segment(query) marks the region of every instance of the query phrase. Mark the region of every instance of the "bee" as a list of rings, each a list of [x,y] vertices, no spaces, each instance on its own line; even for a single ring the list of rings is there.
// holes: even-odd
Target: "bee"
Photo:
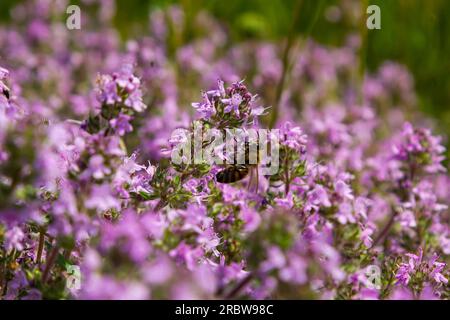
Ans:
[[[242,165],[230,165],[216,174],[216,181],[220,183],[228,184],[240,181],[247,177],[249,174],[249,182],[247,188],[249,190],[257,191],[259,184],[259,179],[258,166],[256,165],[244,164]]]
[[[256,144],[256,163],[251,163],[250,158],[250,142],[245,142],[244,164],[237,164],[236,158],[235,156],[234,163],[227,165],[223,170],[219,171],[216,175],[216,181],[220,183],[228,184],[240,181],[247,177],[250,173],[248,188],[250,190],[253,185],[256,191],[257,190],[259,183],[258,165],[260,156],[259,153],[259,144]]]
[[[220,183],[231,183],[239,181],[245,178],[248,174],[250,170],[250,166],[245,164],[243,165],[231,165],[216,174],[216,180]]]

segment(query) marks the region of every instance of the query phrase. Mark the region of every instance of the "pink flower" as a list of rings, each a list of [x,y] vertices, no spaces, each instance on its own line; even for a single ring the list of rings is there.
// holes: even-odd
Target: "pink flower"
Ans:
[[[25,236],[25,235],[21,228],[17,226],[15,226],[5,232],[5,244],[4,244],[7,251],[11,251],[13,249],[20,251],[25,247],[23,247],[23,243]]]

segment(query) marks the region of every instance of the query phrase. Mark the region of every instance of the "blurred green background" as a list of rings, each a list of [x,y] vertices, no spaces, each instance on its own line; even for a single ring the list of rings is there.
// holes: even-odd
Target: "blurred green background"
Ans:
[[[129,1],[117,0],[117,13],[114,21],[124,39],[146,29],[149,10],[178,3],[185,11],[187,23],[199,10],[207,10],[224,24],[233,41],[242,41],[250,38],[263,39],[279,39],[287,37],[291,30],[297,35],[310,35],[321,43],[332,45],[342,45],[349,34],[357,32],[364,36],[366,46],[365,53],[362,58],[370,71],[375,70],[384,60],[394,60],[407,66],[414,76],[421,109],[437,119],[441,130],[450,136],[450,40],[450,0],[420,0],[363,0],[359,1],[347,0],[318,0],[288,1],[252,0],[240,1],[226,0],[184,0],[180,1],[160,0],[137,0]],[[366,18],[365,10],[369,4],[377,4],[381,9],[381,30],[368,30],[350,19],[343,19],[333,24],[325,17],[333,15],[333,8],[338,2],[348,10],[341,10],[341,15],[348,16],[354,15],[356,10]],[[0,0],[0,19],[4,24],[9,18],[9,8],[19,1],[9,0]],[[300,9],[297,22],[292,29],[294,13],[298,5]],[[191,36],[188,29],[184,41],[188,41]],[[70,1],[75,4],[80,1]]]

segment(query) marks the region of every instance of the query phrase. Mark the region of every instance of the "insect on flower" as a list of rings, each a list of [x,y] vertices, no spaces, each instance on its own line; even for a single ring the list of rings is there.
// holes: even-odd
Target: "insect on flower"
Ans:
[[[250,177],[248,185],[249,190],[258,190],[259,180],[258,165],[260,161],[260,149],[259,133],[257,141],[245,141],[243,146],[244,152],[240,160],[239,152],[234,152],[233,161],[226,166],[223,170],[219,171],[216,175],[217,182],[226,184],[241,181],[250,174]]]

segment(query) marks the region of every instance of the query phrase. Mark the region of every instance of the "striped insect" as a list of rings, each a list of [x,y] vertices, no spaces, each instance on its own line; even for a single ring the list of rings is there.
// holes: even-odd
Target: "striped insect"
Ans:
[[[236,153],[234,154],[234,158],[231,164],[227,164],[227,166],[216,174],[216,181],[220,183],[228,184],[240,181],[247,177],[250,173],[248,188],[250,190],[257,190],[259,183],[258,165],[260,156],[259,153],[259,143],[255,142],[253,144],[247,141],[245,143],[244,160],[242,164],[237,161]],[[255,156],[251,157],[250,154],[255,152]]]
[[[250,166],[245,164],[243,165],[231,165],[227,167],[221,171],[216,174],[216,178],[217,182],[222,183],[231,183],[239,181],[245,178],[248,174],[250,170]]]

